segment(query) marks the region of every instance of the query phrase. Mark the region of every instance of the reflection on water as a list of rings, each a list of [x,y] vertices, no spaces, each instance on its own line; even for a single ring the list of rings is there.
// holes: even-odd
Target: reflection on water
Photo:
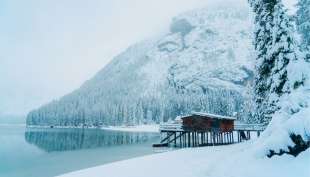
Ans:
[[[158,142],[160,137],[158,133],[140,133],[122,132],[84,129],[43,129],[35,128],[27,129],[23,126],[9,125],[0,125],[0,177],[51,177],[77,170],[88,168],[113,162],[149,154],[155,153],[152,147],[152,143]]]
[[[158,138],[158,134],[154,133],[147,133],[135,132],[137,133],[129,132],[108,131],[97,129],[39,129],[31,128],[26,130],[25,134],[25,138],[28,143],[33,144],[47,152],[58,151],[63,151],[83,149],[88,149],[109,146],[132,144],[142,143],[146,142],[151,139]]]

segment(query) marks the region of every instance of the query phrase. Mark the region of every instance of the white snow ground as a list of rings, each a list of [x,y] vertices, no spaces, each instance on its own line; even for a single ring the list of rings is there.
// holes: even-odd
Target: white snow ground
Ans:
[[[288,155],[276,156],[270,159],[266,157],[260,156],[250,147],[253,145],[253,141],[249,142],[226,146],[195,148],[182,149],[175,151],[157,154],[131,159],[112,163],[62,175],[61,177],[159,177],[157,176],[166,177],[310,177],[310,150],[305,151],[296,158]]]

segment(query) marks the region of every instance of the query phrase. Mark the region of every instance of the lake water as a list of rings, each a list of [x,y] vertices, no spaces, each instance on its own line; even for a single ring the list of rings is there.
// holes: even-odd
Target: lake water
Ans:
[[[23,126],[4,125],[0,125],[0,177],[48,177],[57,175],[72,171],[100,165],[111,162],[135,157],[154,153],[151,144],[159,141],[159,134],[155,133],[142,133],[124,132],[110,131],[95,129],[40,129],[36,128],[28,129]]]

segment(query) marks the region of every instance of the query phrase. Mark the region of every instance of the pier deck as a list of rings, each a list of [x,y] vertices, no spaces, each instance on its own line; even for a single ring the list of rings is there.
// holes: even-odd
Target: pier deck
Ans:
[[[183,148],[184,147],[193,147],[208,146],[225,145],[242,142],[242,141],[251,139],[251,135],[256,133],[257,138],[260,134],[265,128],[262,124],[235,124],[233,129],[230,131],[224,132],[219,129],[213,128],[206,130],[194,130],[184,129],[182,124],[174,123],[171,124],[162,124],[160,127],[161,140],[159,144],[154,144],[153,147],[160,147],[171,146]]]

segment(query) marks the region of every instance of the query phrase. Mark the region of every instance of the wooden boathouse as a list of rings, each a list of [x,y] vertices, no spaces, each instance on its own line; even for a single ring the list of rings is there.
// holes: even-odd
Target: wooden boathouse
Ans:
[[[163,147],[172,145],[175,147],[187,147],[210,146],[231,144],[247,140],[251,138],[251,132],[256,132],[256,135],[259,136],[260,132],[264,130],[263,126],[259,124],[246,124],[236,123],[236,118],[234,117],[225,116],[206,113],[198,112],[194,112],[190,115],[179,117],[177,119],[174,123],[168,123],[160,125],[161,142],[158,144],[153,144],[153,147]],[[238,138],[235,140],[236,136]]]

